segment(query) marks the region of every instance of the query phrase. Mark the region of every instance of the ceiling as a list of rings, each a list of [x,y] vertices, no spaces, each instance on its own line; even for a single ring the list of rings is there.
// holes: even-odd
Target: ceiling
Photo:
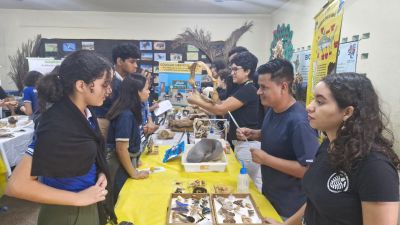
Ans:
[[[277,9],[290,0],[0,0],[0,8],[7,9],[21,9],[44,10],[82,11],[124,12],[143,13],[160,13],[183,14],[269,14]]]

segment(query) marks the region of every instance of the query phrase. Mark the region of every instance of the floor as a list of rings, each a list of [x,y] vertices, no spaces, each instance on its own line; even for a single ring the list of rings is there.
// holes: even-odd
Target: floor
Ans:
[[[0,207],[6,206],[9,209],[5,211],[0,209],[0,225],[36,225],[36,223],[39,211],[39,204],[34,203],[5,196],[0,198]]]

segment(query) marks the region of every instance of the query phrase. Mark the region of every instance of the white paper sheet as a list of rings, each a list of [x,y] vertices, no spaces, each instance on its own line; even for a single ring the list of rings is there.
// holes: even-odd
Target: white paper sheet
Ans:
[[[155,115],[158,116],[169,110],[171,110],[173,107],[170,101],[169,100],[166,100],[162,101],[158,103],[159,107],[154,111]]]

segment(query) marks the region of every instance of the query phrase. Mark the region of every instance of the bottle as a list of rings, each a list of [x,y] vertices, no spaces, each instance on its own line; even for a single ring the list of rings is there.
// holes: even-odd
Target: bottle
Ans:
[[[240,170],[240,174],[238,175],[237,186],[237,193],[248,193],[249,191],[249,177],[247,173],[247,170],[244,165],[243,161],[241,161],[242,165],[242,168]]]

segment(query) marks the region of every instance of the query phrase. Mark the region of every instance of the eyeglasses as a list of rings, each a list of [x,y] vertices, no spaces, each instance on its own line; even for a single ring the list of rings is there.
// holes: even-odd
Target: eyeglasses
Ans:
[[[242,69],[244,68],[240,66],[236,66],[234,67],[230,67],[230,69],[231,71],[236,73],[238,70]]]

